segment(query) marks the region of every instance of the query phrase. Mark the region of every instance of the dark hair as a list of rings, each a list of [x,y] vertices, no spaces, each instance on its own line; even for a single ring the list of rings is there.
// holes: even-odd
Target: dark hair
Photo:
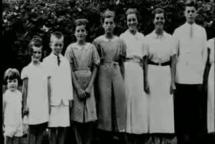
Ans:
[[[186,7],[195,7],[193,8],[197,9],[197,4],[192,0],[187,0],[184,5],[184,9],[186,9]]]
[[[107,9],[102,13],[101,19],[102,17],[101,22],[103,23],[105,18],[113,18],[114,22],[115,20],[115,12],[113,10]]]
[[[30,51],[31,56],[32,55],[33,49],[32,50],[33,46],[38,47],[42,47],[43,46],[42,42],[42,38],[39,36],[36,35],[34,36],[33,37],[29,43],[29,46],[28,44]]]
[[[154,20],[156,14],[160,14],[163,13],[165,18],[165,10],[162,8],[157,8],[152,11],[153,17]]]
[[[16,80],[20,81],[20,75],[19,71],[15,68],[9,68],[5,71],[4,76],[4,81],[7,85],[7,80],[10,79],[8,80],[18,79]]]
[[[88,32],[88,20],[84,18],[79,18],[81,19],[76,19],[75,22],[75,27],[74,32],[77,26],[82,26],[83,25]]]

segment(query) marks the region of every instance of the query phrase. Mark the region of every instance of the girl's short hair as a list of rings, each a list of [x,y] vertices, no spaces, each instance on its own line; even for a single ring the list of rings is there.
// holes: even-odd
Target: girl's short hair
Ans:
[[[32,50],[33,46],[36,47],[42,47],[43,46],[42,39],[40,36],[35,35],[34,37],[33,35],[33,37],[29,43],[30,53],[32,56],[33,48]]]
[[[10,80],[17,79],[19,81],[20,79],[20,75],[19,71],[15,68],[9,68],[5,71],[4,76],[4,82],[7,83],[8,78]]]

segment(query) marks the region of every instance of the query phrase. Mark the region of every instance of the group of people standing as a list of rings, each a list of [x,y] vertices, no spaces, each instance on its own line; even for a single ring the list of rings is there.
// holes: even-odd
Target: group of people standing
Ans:
[[[129,8],[126,12],[126,17],[128,29],[118,37],[114,35],[115,21],[115,14],[112,10],[107,10],[103,13],[102,20],[102,25],[106,34],[97,37],[92,43],[86,42],[88,19],[77,19],[75,22],[75,32],[76,42],[69,45],[66,50],[64,56],[61,54],[64,42],[64,35],[60,32],[53,32],[50,36],[50,47],[52,50],[51,54],[44,58],[41,63],[42,51],[42,39],[37,36],[33,37],[29,44],[31,50],[32,60],[21,72],[21,78],[23,81],[23,86],[22,93],[17,90],[19,77],[19,73],[16,69],[10,68],[5,72],[5,80],[7,84],[7,89],[3,96],[4,122],[4,133],[6,140],[6,144],[17,143],[22,135],[22,115],[28,116],[29,136],[29,144],[41,144],[43,135],[47,127],[49,128],[49,138],[50,144],[65,144],[66,128],[70,126],[72,127],[77,144],[88,144],[92,143],[93,132],[96,125],[102,144],[108,144],[113,143],[113,137],[116,136],[124,143],[136,144],[141,141],[139,135],[146,134],[150,134],[155,139],[154,143],[165,142],[165,136],[159,137],[160,134],[176,134],[178,139],[179,144],[191,144],[203,143],[203,135],[207,132],[215,132],[214,67],[214,47],[215,39],[210,39],[207,46],[206,32],[204,28],[195,23],[196,9],[195,4],[193,2],[185,4],[185,13],[186,23],[176,29],[173,36],[164,31],[165,17],[165,12],[162,8],[158,8],[153,11],[153,18],[154,30],[146,36],[138,31],[138,11],[134,8]],[[207,55],[211,66],[209,73],[208,84],[208,98],[203,93],[203,77],[206,65]]]

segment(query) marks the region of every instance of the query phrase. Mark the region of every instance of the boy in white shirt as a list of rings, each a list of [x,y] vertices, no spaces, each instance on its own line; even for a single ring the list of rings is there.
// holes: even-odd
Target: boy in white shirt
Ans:
[[[52,32],[50,38],[50,47],[52,50],[51,54],[44,59],[44,64],[47,70],[47,72],[50,77],[50,87],[51,91],[50,98],[50,116],[49,120],[50,136],[50,143],[53,144],[64,144],[66,132],[66,127],[70,127],[70,121],[69,106],[71,103],[72,98],[73,100],[73,91],[71,77],[71,73],[70,64],[68,60],[61,54],[63,48],[64,42],[64,37],[62,33],[60,32]]]
[[[190,143],[205,143],[201,142],[203,133],[206,133],[206,98],[203,94],[203,76],[207,55],[207,51],[206,46],[207,38],[205,29],[199,25],[195,23],[195,18],[197,14],[196,6],[193,1],[188,1],[185,6],[185,10],[184,12],[186,20],[186,23],[176,29],[173,35],[176,41],[177,51],[176,76],[176,82],[175,105],[175,125],[176,133],[178,137],[179,144]]]

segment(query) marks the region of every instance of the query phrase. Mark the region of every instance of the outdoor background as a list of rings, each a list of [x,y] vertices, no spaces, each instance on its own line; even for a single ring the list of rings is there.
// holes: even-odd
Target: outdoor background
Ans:
[[[165,9],[167,18],[166,23],[165,30],[172,34],[175,28],[184,23],[183,8],[184,0],[3,0],[2,11],[2,30],[3,54],[8,57],[4,58],[2,70],[3,71],[9,67],[14,67],[20,70],[30,62],[28,43],[33,35],[40,35],[43,39],[44,44],[45,56],[50,52],[49,45],[49,40],[48,38],[51,31],[57,30],[62,31],[65,36],[65,45],[63,50],[63,54],[68,44],[75,41],[74,32],[74,19],[86,17],[89,21],[89,31],[87,40],[90,42],[99,35],[103,34],[103,30],[101,26],[100,13],[107,8],[114,9],[116,12],[116,22],[117,26],[115,30],[115,34],[118,35],[125,31],[127,27],[126,25],[125,12],[128,7],[132,6],[138,9],[140,14],[139,23],[139,30],[145,35],[149,33],[153,30],[152,17],[151,11],[157,7],[161,7]],[[198,4],[198,13],[197,22],[206,28],[208,37],[209,38],[213,37],[215,33],[215,5],[214,0],[195,0]]]

